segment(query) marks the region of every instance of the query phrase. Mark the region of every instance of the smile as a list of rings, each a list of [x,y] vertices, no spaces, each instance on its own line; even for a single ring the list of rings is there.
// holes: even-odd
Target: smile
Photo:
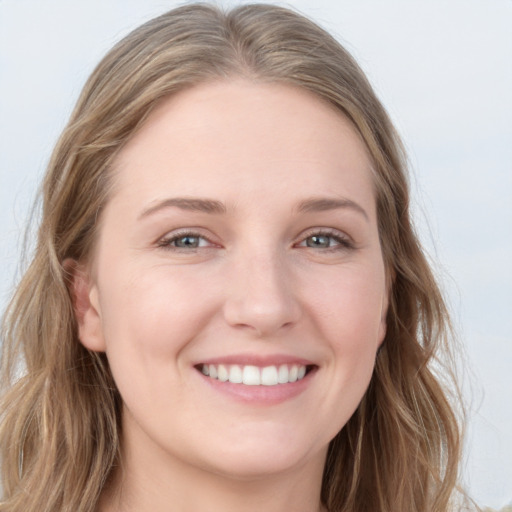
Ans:
[[[302,380],[308,372],[308,368],[306,365],[294,364],[285,364],[260,367],[252,365],[207,364],[198,365],[198,369],[206,376],[219,381],[250,386],[275,386],[281,384],[286,384],[296,382]]]

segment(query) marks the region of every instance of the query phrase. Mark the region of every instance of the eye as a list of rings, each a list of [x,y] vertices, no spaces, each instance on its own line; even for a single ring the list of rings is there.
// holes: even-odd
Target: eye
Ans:
[[[186,235],[181,237],[173,239],[171,245],[181,248],[196,248],[200,246],[203,241],[204,240],[200,237],[192,235]]]
[[[319,234],[320,235],[313,235],[309,237],[305,240],[307,247],[320,248],[326,248],[330,247],[336,243],[336,242],[332,236]]]
[[[213,243],[203,236],[197,233],[191,232],[181,232],[178,233],[167,235],[158,242],[158,246],[170,250],[192,250],[204,247],[210,247],[214,245]]]
[[[316,249],[338,250],[345,250],[353,247],[353,244],[349,237],[337,231],[321,231],[317,232],[313,232],[307,235],[302,241],[297,244],[298,247],[304,247]]]

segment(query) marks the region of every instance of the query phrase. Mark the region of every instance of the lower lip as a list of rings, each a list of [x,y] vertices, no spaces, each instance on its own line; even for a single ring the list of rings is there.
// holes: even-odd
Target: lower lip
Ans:
[[[280,404],[297,396],[306,390],[311,383],[316,372],[317,368],[312,368],[302,379],[292,383],[280,384],[271,386],[257,385],[248,385],[225,382],[205,376],[200,371],[196,370],[198,374],[206,384],[216,391],[225,394],[238,401],[245,403],[257,405],[269,405]]]

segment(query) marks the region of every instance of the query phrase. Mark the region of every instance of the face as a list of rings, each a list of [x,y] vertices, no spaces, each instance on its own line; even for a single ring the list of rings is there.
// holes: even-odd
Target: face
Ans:
[[[143,451],[205,471],[242,477],[293,471],[298,468],[322,467],[328,444],[355,411],[369,383],[377,350],[384,336],[387,301],[386,280],[377,227],[375,199],[370,162],[363,143],[346,119],[310,93],[287,86],[234,81],[202,85],[182,92],[163,102],[118,156],[114,166],[114,190],[100,221],[97,243],[90,261],[76,283],[80,341],[91,350],[105,351],[123,401],[123,434],[129,444],[146,447]]]

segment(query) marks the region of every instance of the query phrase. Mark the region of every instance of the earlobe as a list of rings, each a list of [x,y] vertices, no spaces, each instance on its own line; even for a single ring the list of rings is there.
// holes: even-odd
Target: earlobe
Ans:
[[[90,272],[84,265],[80,264],[74,260],[68,259],[64,261],[63,266],[67,273],[71,298],[76,321],[78,329],[78,336],[81,343],[90,350],[101,352],[106,350],[103,334],[101,318],[101,313],[99,305],[97,285],[93,281],[91,277]]]

